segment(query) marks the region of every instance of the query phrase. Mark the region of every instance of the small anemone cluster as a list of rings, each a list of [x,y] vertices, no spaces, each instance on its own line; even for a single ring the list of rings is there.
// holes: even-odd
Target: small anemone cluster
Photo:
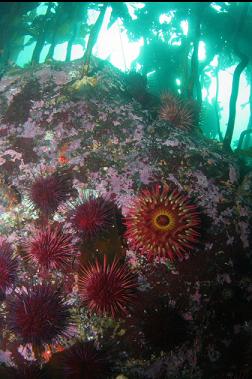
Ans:
[[[170,349],[184,341],[183,337],[187,336],[187,327],[184,319],[175,309],[161,302],[158,308],[147,303],[142,310],[140,320],[133,310],[139,299],[139,279],[137,271],[131,268],[126,260],[128,256],[115,253],[111,261],[103,250],[93,257],[92,252],[98,244],[112,244],[111,234],[122,231],[120,248],[127,249],[129,245],[138,253],[146,257],[150,263],[156,258],[164,258],[172,261],[176,258],[182,259],[193,249],[199,237],[200,218],[197,208],[186,195],[166,185],[156,185],[142,191],[133,199],[133,203],[124,220],[114,200],[98,196],[79,196],[76,200],[71,174],[59,171],[37,177],[31,185],[29,197],[32,208],[38,210],[39,214],[35,227],[31,228],[30,233],[23,243],[23,256],[13,253],[11,245],[4,241],[0,244],[0,290],[4,293],[11,287],[10,295],[6,295],[6,328],[23,344],[31,344],[37,353],[46,346],[55,344],[70,337],[72,328],[76,328],[76,318],[72,317],[73,310],[72,301],[73,291],[77,291],[78,299],[73,303],[86,310],[88,315],[109,318],[114,321],[131,319],[140,329],[144,339],[159,351]],[[80,341],[62,351],[60,355],[60,364],[66,378],[105,378],[110,371],[109,358],[103,350],[90,341]],[[20,281],[17,274],[18,266],[22,266],[22,257],[25,267],[30,264],[34,270],[33,285],[27,285],[28,276]],[[56,222],[54,217],[61,204],[66,204],[62,222]],[[73,280],[68,293],[62,282],[72,275]],[[158,333],[151,333],[152,319],[159,326]],[[88,253],[92,257],[88,260],[81,257]],[[117,227],[119,213],[122,228]],[[166,322],[162,324],[161,319],[170,321],[167,329]],[[85,250],[81,251],[82,244],[86,246]]]
[[[194,129],[198,126],[199,118],[199,106],[195,101],[191,100],[184,100],[178,96],[168,93],[166,93],[161,96],[161,101],[162,105],[159,111],[159,119],[169,122],[170,125],[180,129],[186,130],[190,131]]]

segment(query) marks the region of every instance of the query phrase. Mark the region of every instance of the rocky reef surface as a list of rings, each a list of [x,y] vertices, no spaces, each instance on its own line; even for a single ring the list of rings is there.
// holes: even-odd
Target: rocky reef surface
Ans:
[[[30,187],[37,175],[64,170],[71,172],[76,193],[90,192],[112,199],[122,214],[117,225],[117,233],[92,245],[79,246],[80,257],[88,249],[122,257],[138,277],[139,289],[136,303],[125,317],[115,321],[82,311],[69,339],[60,345],[65,346],[83,336],[109,342],[118,353],[111,378],[164,378],[222,378],[251,373],[251,363],[248,357],[252,350],[251,303],[252,299],[251,264],[252,174],[244,169],[233,155],[224,153],[220,143],[205,138],[199,128],[186,131],[158,118],[158,110],[149,109],[148,96],[143,87],[131,91],[127,77],[108,63],[95,59],[91,66],[91,79],[87,82],[79,81],[82,66],[80,62],[44,64],[24,69],[14,68],[1,77],[0,86],[0,233],[12,246],[19,265],[19,272],[15,284],[2,295],[1,316],[2,333],[0,350],[1,370],[23,359],[48,366],[52,378],[58,375],[44,352],[37,351],[9,333],[7,324],[8,315],[5,304],[15,291],[35,279],[51,281],[62,280],[74,313],[79,306],[77,272],[42,274],[34,265],[26,264],[24,239],[31,237],[33,228],[43,224],[42,218],[29,204]],[[188,196],[197,207],[201,222],[197,243],[184,254],[184,259],[171,261],[164,259],[150,261],[129,244],[126,237],[124,220],[135,197],[145,188],[150,188],[157,184],[167,185]],[[68,207],[64,203],[52,219],[64,223]],[[53,343],[50,347],[50,356],[58,350]],[[152,314],[151,309],[158,310]]]

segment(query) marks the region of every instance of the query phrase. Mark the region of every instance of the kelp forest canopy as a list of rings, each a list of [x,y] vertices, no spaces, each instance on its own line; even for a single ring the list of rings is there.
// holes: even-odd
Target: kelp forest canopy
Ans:
[[[238,144],[238,137],[232,141],[235,126],[239,127],[239,110],[236,106],[240,88],[239,83],[241,75],[245,75],[247,85],[251,88],[252,73],[250,44],[252,32],[252,10],[250,3],[240,2],[74,2],[1,2],[0,7],[0,75],[17,64],[19,54],[30,46],[34,46],[26,60],[26,65],[34,65],[55,59],[55,50],[58,44],[66,43],[65,62],[74,59],[73,49],[75,45],[81,45],[84,53],[84,64],[88,62],[98,39],[102,42],[102,38],[99,34],[106,16],[108,30],[118,21],[121,33],[126,31],[129,42],[141,42],[138,56],[132,61],[129,70],[130,78],[134,83],[136,92],[147,86],[148,90],[156,96],[168,91],[181,96],[186,99],[196,99],[202,110],[201,124],[204,134],[223,143],[224,149],[237,148],[249,149],[251,144],[250,131],[246,132]],[[232,84],[225,94],[229,101],[225,126],[222,119],[223,111],[219,96],[220,86],[219,73],[230,69],[233,68],[231,75]],[[241,104],[248,109],[246,125],[239,133],[251,128],[252,97],[249,93],[245,104]],[[121,52],[123,60],[127,60],[128,50],[124,48],[121,36]],[[204,46],[204,57],[199,59],[202,46]]]

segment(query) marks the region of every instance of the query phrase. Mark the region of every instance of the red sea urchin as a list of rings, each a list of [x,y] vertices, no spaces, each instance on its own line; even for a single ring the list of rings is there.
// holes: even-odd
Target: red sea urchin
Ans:
[[[59,226],[54,227],[47,225],[44,229],[38,230],[33,237],[27,244],[27,250],[28,258],[36,262],[42,269],[49,270],[64,270],[69,268],[75,256],[76,251],[71,234],[67,233]]]
[[[66,329],[69,324],[70,313],[69,312],[69,306],[65,304],[64,298],[58,289],[49,285],[39,285],[17,292],[7,301],[8,319],[8,325],[10,330],[22,339],[22,343],[31,343],[37,346],[40,346],[45,343],[50,343],[59,336],[66,334]]]
[[[24,364],[19,364],[17,368],[11,367],[6,379],[46,379],[45,373],[44,370],[37,365],[32,363],[22,363]]]
[[[154,352],[159,354],[161,351],[168,352],[187,340],[191,339],[192,335],[190,331],[190,323],[184,319],[178,305],[175,305],[169,296],[160,296],[159,291],[151,289],[140,293],[137,304],[131,311],[131,315],[128,319],[128,328],[125,337],[126,339],[130,338],[130,341],[135,344],[138,351],[137,354],[152,353]]]
[[[8,287],[10,287],[15,281],[16,277],[16,273],[18,264],[17,265],[17,260],[13,255],[12,248],[11,250],[11,245],[7,242],[3,240],[3,241],[0,242],[0,292],[4,293]]]
[[[110,373],[110,366],[109,357],[107,353],[102,350],[97,348],[92,340],[85,342],[78,342],[63,352],[61,357],[63,369],[65,374],[65,377],[69,379],[98,379],[107,378]]]
[[[194,128],[196,119],[195,114],[195,108],[184,102],[179,97],[168,94],[164,94],[162,97],[162,102],[163,104],[159,112],[160,119],[167,121],[172,125],[176,127],[181,129],[190,130]]]
[[[70,174],[65,171],[60,172],[56,172],[52,174],[45,176],[40,176],[36,178],[32,185],[30,192],[30,199],[33,206],[38,209],[47,216],[55,212],[60,204],[61,203],[68,200],[72,196],[74,192],[72,185],[72,178]]]
[[[91,196],[89,198],[85,198],[81,200],[74,209],[70,217],[71,223],[76,231],[79,232],[84,240],[89,240],[94,238],[98,235],[104,232],[110,228],[114,224],[115,220],[115,204],[111,201],[100,197],[96,198]]]
[[[98,314],[111,316],[113,317],[120,316],[126,313],[126,306],[134,300],[134,293],[137,287],[137,281],[135,276],[130,271],[126,265],[120,265],[117,260],[114,260],[110,266],[107,263],[106,255],[102,265],[97,260],[95,265],[91,265],[87,268],[83,268],[79,278],[80,290],[80,294],[85,304],[93,311],[98,313]]]
[[[143,190],[133,203],[126,218],[126,222],[127,230],[126,235],[134,249],[138,249],[150,258],[161,257],[168,258],[173,261],[175,257],[181,259],[191,249],[198,238],[199,234],[197,230],[200,224],[198,213],[195,205],[190,204],[188,197],[180,193],[176,190],[172,190],[166,185],[162,187],[157,185],[151,189],[147,189]]]

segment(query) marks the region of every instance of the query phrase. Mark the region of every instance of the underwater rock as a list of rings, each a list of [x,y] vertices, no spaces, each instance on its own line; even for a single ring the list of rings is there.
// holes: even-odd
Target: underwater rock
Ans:
[[[240,224],[240,216],[233,199],[239,190],[239,206],[248,210],[242,217],[243,222],[248,226],[251,219],[251,205],[243,196],[240,185],[239,168],[236,158],[223,152],[219,143],[205,139],[199,131],[189,132],[166,123],[162,120],[150,122],[148,111],[142,109],[140,104],[128,97],[123,75],[109,64],[104,64],[99,72],[99,60],[93,60],[93,68],[99,78],[99,84],[95,85],[92,97],[73,99],[62,94],[66,83],[74,78],[78,80],[81,67],[80,61],[60,65],[56,68],[49,65],[40,65],[33,69],[19,69],[20,80],[12,82],[7,72],[0,82],[1,96],[14,108],[10,120],[8,109],[0,109],[1,130],[6,130],[1,142],[1,164],[20,192],[30,181],[33,174],[40,171],[40,164],[47,165],[56,169],[62,166],[58,153],[63,143],[67,145],[68,159],[62,163],[71,168],[74,175],[87,188],[94,188],[102,194],[112,193],[125,212],[131,198],[138,193],[139,188],[155,182],[171,184],[188,193],[199,207],[206,222],[204,237],[204,251],[213,243],[212,249],[216,248],[226,250],[250,246],[242,246],[241,231],[246,229],[244,224]],[[36,85],[29,94],[29,116],[13,120],[15,114],[18,118],[19,112],[15,107],[15,96],[10,99],[10,92],[18,93],[23,90],[27,91],[27,85],[36,78]],[[15,138],[27,139],[32,149],[30,162],[23,152],[16,153]],[[58,81],[58,73],[64,73],[64,82]],[[7,81],[11,82],[10,86],[3,85]],[[6,150],[14,152],[8,155]],[[24,103],[28,97],[23,97]]]
[[[251,305],[251,280],[245,267],[251,267],[251,222],[252,218],[251,187],[251,172],[243,176],[243,171],[235,155],[224,153],[220,143],[206,139],[198,128],[179,128],[170,120],[154,118],[158,112],[150,111],[129,92],[125,75],[108,63],[93,58],[91,62],[92,84],[86,92],[75,80],[79,80],[82,69],[82,62],[77,60],[69,63],[45,64],[15,70],[14,76],[6,72],[0,81],[0,157],[1,175],[8,180],[8,187],[15,188],[20,197],[17,202],[0,201],[0,234],[6,236],[14,245],[23,247],[23,237],[31,237],[31,226],[39,226],[39,205],[37,212],[30,208],[26,194],[34,182],[43,172],[59,172],[66,169],[71,173],[73,180],[73,190],[67,185],[64,193],[60,195],[54,207],[46,209],[47,222],[59,221],[67,224],[70,233],[74,233],[66,213],[78,190],[80,196],[93,191],[95,197],[105,197],[113,200],[120,211],[120,218],[110,225],[118,235],[104,240],[100,236],[92,246],[102,246],[101,251],[109,251],[109,241],[114,241],[120,258],[126,250],[126,260],[137,275],[141,291],[145,291],[150,287],[167,294],[177,303],[182,303],[180,311],[184,319],[192,321],[195,336],[186,354],[184,345],[172,346],[172,359],[164,358],[166,375],[181,373],[185,365],[199,364],[203,373],[214,359],[214,376],[225,365],[224,346],[229,346],[233,338],[223,342],[226,325],[219,312],[211,313],[212,300],[216,310],[220,309],[218,301],[225,303],[222,296],[212,298],[221,285],[228,292],[234,283],[243,291],[245,312]],[[136,196],[158,184],[167,185],[188,196],[199,212],[200,222],[200,231],[197,242],[190,250],[171,263],[169,259],[147,262],[134,247],[129,248],[123,217],[127,217]],[[70,305],[75,313],[79,306],[78,279],[56,273],[53,279],[71,283],[68,293]],[[19,252],[18,257],[20,269],[19,287],[26,285],[33,277],[37,279],[37,268],[28,265]],[[84,314],[75,315],[82,319],[79,324],[86,327],[93,337],[99,329],[92,328],[94,321],[86,315],[84,309]],[[146,369],[147,378],[156,362],[144,362],[140,364],[142,372]],[[130,377],[130,364],[118,369],[117,373]],[[203,334],[210,329],[211,323],[218,325],[215,336]],[[231,319],[227,330],[233,332],[237,319]],[[245,328],[249,320],[244,316],[239,328]],[[129,358],[130,343],[122,350]],[[85,251],[88,246],[82,246],[81,236],[77,236],[77,241]],[[73,335],[79,337],[80,329],[73,329]],[[113,252],[108,260],[112,261],[117,254]],[[137,367],[139,362],[131,362],[131,367]],[[245,260],[240,266],[240,258]],[[125,320],[124,328],[129,328]],[[114,336],[116,346],[118,339]]]

